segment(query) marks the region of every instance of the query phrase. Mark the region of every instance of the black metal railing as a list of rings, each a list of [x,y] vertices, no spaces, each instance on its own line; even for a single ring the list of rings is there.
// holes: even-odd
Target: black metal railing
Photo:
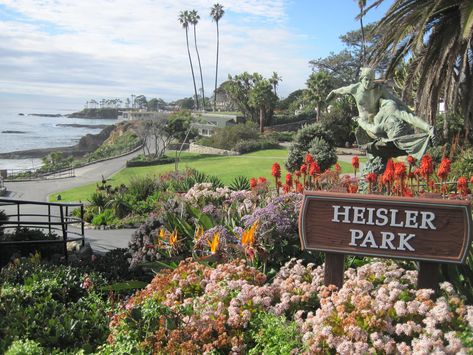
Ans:
[[[54,179],[71,177],[75,177],[75,170],[73,166],[69,166],[64,168],[55,170],[53,169],[47,171],[43,170],[35,169],[8,169],[4,170],[4,177],[5,181],[26,180],[33,180]]]
[[[66,262],[68,258],[67,242],[81,241],[83,247],[85,243],[83,214],[84,216],[84,209],[83,204],[77,203],[65,203],[53,202],[55,203],[32,201],[16,200],[5,198],[0,198],[0,210],[5,211],[6,219],[0,219],[0,234],[10,231],[14,231],[20,228],[37,229],[50,234],[56,234],[62,239],[56,240],[2,240],[0,237],[0,258],[2,245],[39,244],[63,243],[64,247],[63,249]],[[69,214],[76,208],[80,208],[80,213],[79,217],[75,217]],[[71,225],[78,225],[77,228],[71,229]]]

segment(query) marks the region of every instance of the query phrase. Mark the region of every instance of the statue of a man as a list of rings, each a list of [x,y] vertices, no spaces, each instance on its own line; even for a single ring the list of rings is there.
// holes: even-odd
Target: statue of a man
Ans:
[[[373,163],[374,159],[380,160],[381,166],[374,172],[379,173],[384,170],[384,166],[389,158],[406,155],[411,155],[418,159],[422,157],[434,137],[434,128],[426,122],[413,114],[405,104],[383,85],[374,82],[374,71],[370,68],[361,68],[360,82],[331,91],[327,97],[327,102],[332,100],[337,95],[351,94],[355,99],[359,114],[355,119],[359,125],[372,140],[366,146],[368,157],[368,163]],[[416,128],[420,133],[415,133]]]

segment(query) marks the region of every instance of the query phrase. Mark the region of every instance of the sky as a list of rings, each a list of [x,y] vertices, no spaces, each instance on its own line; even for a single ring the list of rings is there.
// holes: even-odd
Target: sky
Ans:
[[[124,99],[132,94],[160,98],[170,101],[193,95],[193,87],[186,46],[185,31],[177,21],[180,11],[196,9],[201,18],[197,26],[197,40],[202,67],[206,97],[212,93],[215,78],[216,28],[208,13],[216,0],[0,0],[0,106],[16,107],[28,103],[31,108],[44,106],[66,108],[81,106],[89,99],[116,98]],[[258,72],[269,78],[274,71],[283,78],[277,93],[282,97],[297,89],[303,88],[311,70],[308,62],[312,59],[324,57],[343,48],[339,36],[351,30],[359,29],[359,21],[355,19],[359,9],[356,0],[218,0],[226,12],[219,23],[220,33],[219,84],[228,77],[245,71]],[[387,2],[368,14],[364,20],[368,23],[381,18],[392,1]],[[199,74],[193,39],[193,29],[190,27],[189,37],[197,81]]]

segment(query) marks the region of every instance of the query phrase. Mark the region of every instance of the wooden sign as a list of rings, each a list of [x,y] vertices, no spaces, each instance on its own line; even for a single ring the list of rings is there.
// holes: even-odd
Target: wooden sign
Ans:
[[[409,259],[420,261],[458,263],[463,263],[467,255],[467,251],[471,241],[471,213],[470,202],[462,200],[447,200],[393,197],[388,196],[306,191],[304,195],[304,199],[300,214],[299,225],[301,244],[303,249],[323,251],[329,253],[358,255],[378,257]]]

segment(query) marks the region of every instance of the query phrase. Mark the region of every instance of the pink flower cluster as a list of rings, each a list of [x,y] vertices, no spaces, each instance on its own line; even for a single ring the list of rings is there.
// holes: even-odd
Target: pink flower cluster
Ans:
[[[453,288],[449,283],[441,284],[442,296],[435,299],[432,290],[425,289],[415,290],[415,283],[417,276],[417,271],[405,271],[393,262],[374,262],[356,269],[350,269],[345,272],[346,281],[340,290],[330,286],[322,289],[320,293],[320,308],[314,311],[304,311],[297,313],[296,318],[301,330],[304,334],[303,339],[309,353],[315,353],[335,351],[341,354],[385,353],[422,354],[440,353],[445,354],[466,353],[459,336],[459,331],[464,328],[473,326],[470,318],[473,311],[473,307],[464,305],[463,301],[454,293]]]
[[[159,324],[174,324],[170,329],[159,326],[139,330],[143,337],[139,342],[141,346],[150,346],[156,353],[209,353],[213,352],[239,354],[246,353],[250,350],[246,342],[253,317],[260,312],[269,312],[296,322],[302,335],[302,349],[293,349],[294,353],[313,354],[318,353],[363,354],[369,353],[438,354],[468,353],[462,342],[460,333],[465,331],[471,334],[473,329],[473,307],[465,305],[449,283],[441,283],[441,295],[436,299],[430,289],[416,290],[414,286],[417,278],[417,271],[406,271],[393,262],[374,262],[345,272],[345,285],[339,290],[334,286],[323,286],[324,269],[313,264],[304,265],[302,261],[293,259],[283,266],[271,282],[266,282],[266,276],[242,261],[235,260],[230,263],[220,264],[214,268],[188,260],[180,264],[178,268],[158,274],[148,287],[131,298],[121,312],[114,316],[111,323],[110,348],[132,330],[128,328],[136,314],[136,307],[142,314],[151,314],[146,309],[156,310],[161,305],[167,307],[167,311],[159,317]]]

